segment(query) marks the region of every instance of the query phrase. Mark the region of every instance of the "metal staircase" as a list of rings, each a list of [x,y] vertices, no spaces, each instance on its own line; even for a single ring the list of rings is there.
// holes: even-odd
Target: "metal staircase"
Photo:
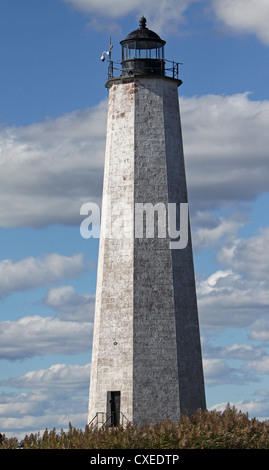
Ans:
[[[88,426],[92,428],[90,429],[94,429],[96,428],[104,430],[107,428],[121,426],[125,427],[130,421],[128,419],[122,412],[120,412],[119,421],[117,425],[113,424],[115,422],[115,418],[113,414],[109,416],[107,413],[103,412],[97,412],[93,419],[88,423]]]

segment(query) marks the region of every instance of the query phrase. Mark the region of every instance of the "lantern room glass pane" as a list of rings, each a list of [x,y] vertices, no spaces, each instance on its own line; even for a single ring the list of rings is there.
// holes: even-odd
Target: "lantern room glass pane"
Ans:
[[[159,45],[156,50],[158,60],[159,59],[163,59],[164,57],[164,49],[163,45]]]
[[[164,55],[164,49],[163,44],[155,41],[137,40],[124,44],[122,48],[122,52],[123,60],[131,60],[135,58],[140,59],[163,59]]]
[[[128,49],[126,44],[122,46],[122,56],[123,60],[129,59],[128,58]]]
[[[132,59],[136,57],[136,42],[131,42],[127,44],[128,50],[128,59]]]
[[[138,51],[137,49],[138,56],[137,54],[137,58],[139,58],[143,59],[147,58],[147,49],[139,49]]]

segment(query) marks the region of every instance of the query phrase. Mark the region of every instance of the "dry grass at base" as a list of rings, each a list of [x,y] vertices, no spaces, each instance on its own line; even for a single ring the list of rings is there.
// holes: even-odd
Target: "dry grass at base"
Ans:
[[[269,449],[269,421],[262,422],[255,419],[249,419],[248,415],[241,412],[227,405],[225,412],[209,411],[198,411],[191,417],[183,415],[177,423],[165,421],[158,424],[139,427],[130,424],[126,427],[108,428],[104,430],[91,428],[86,425],[85,430],[77,429],[70,424],[67,432],[63,430],[58,434],[55,428],[51,431],[46,430],[42,435],[38,433],[25,436],[23,443],[23,449]],[[16,449],[19,443],[16,438],[7,439],[3,434],[0,444],[0,449]]]

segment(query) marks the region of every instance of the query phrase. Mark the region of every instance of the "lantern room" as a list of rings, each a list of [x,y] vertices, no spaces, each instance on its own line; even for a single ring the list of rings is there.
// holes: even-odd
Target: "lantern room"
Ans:
[[[164,46],[166,42],[160,38],[157,34],[146,27],[146,19],[144,16],[140,18],[140,27],[131,33],[121,42],[122,48],[122,69],[123,75],[163,75],[164,69]]]

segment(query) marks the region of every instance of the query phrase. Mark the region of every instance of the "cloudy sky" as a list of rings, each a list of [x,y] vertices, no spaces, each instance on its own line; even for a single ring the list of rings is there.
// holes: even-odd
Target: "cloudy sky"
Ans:
[[[98,239],[83,239],[80,234],[80,208],[85,202],[101,202],[108,93],[104,87],[108,66],[99,60],[103,50],[107,50],[110,35],[113,43],[113,60],[121,59],[119,41],[138,26],[139,16],[146,15],[149,27],[166,39],[166,58],[184,63],[181,69],[182,85],[179,92],[195,261],[195,266],[208,408],[222,409],[229,402],[261,419],[269,418],[269,164],[269,64],[269,0],[74,0],[8,0],[0,3],[1,69],[0,108],[0,431],[9,436],[23,437],[26,433],[41,431],[46,428],[67,428],[69,420],[76,427],[85,427],[87,414],[98,244]]]

